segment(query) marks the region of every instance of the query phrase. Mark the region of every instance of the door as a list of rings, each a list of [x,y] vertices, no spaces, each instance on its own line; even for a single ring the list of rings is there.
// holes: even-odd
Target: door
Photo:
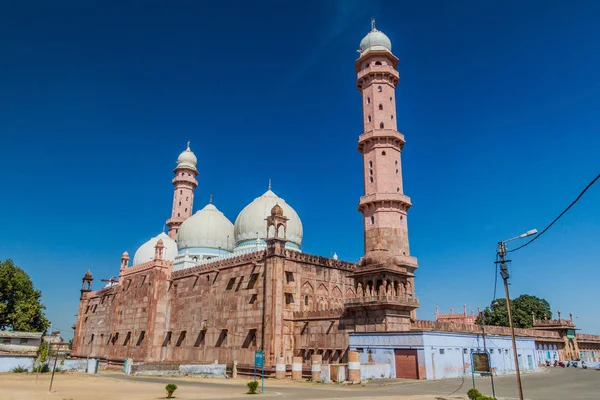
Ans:
[[[395,358],[396,378],[418,379],[418,369],[417,350],[409,349],[395,349]]]

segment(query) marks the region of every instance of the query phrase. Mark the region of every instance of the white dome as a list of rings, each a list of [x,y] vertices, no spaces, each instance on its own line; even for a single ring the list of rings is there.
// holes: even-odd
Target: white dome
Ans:
[[[385,50],[392,51],[391,41],[384,33],[373,28],[360,42],[360,52],[363,53],[369,50]]]
[[[201,248],[220,249],[232,251],[234,247],[234,227],[230,220],[212,204],[207,204],[204,208],[198,211],[183,222],[179,229],[177,239],[177,246],[179,250],[191,248]]]
[[[287,225],[286,239],[290,248],[300,249],[302,241],[303,233],[302,223],[298,215],[293,208],[289,206],[286,202],[269,189],[261,196],[257,198],[243,209],[237,217],[234,225],[235,233],[236,248],[246,246],[253,246],[257,241],[257,231],[259,240],[264,243],[266,236],[266,217],[270,215],[271,210],[277,203],[283,210],[283,215],[288,218]]]
[[[176,242],[163,232],[157,236],[152,238],[138,248],[133,259],[133,265],[142,264],[154,260],[155,250],[155,246],[159,239],[162,239],[164,247],[163,254],[163,260],[173,261],[177,255],[177,246]]]
[[[187,149],[180,154],[177,160],[178,167],[185,167],[189,168],[196,169],[197,161],[197,159],[195,155],[190,149],[190,144],[188,141]]]

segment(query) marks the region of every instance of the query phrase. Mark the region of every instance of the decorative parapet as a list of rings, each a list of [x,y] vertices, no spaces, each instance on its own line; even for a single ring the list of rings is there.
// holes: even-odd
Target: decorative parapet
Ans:
[[[600,343],[600,335],[586,334],[576,334],[576,337],[577,341],[582,342],[589,342]]]
[[[545,327],[543,328],[550,327],[556,327],[563,326],[574,327],[574,325],[573,321],[566,319],[559,319],[557,320],[535,320],[533,324],[533,327]]]
[[[318,266],[332,268],[349,271],[353,271],[357,268],[357,264],[320,256],[303,253],[291,250],[286,250],[285,254],[286,258],[296,261],[301,262],[312,264]]]
[[[136,265],[125,269],[121,272],[120,276],[123,277],[141,272],[147,270],[155,268],[168,269],[172,268],[172,262],[165,260],[153,260],[148,262]]]
[[[374,295],[372,296],[363,296],[351,298],[347,298],[344,302],[345,308],[380,307],[412,310],[420,306],[417,298],[406,296],[380,295]]]
[[[461,333],[481,333],[482,329],[481,325],[463,324],[449,322],[431,321],[421,320],[411,321],[411,329],[418,331],[428,330],[431,331],[443,331]],[[535,329],[525,329],[515,328],[515,335],[525,337],[541,338],[558,340],[562,340],[560,334],[554,331],[543,331]],[[511,335],[510,328],[498,326],[486,326],[483,327],[487,335],[496,335],[507,336]]]
[[[116,294],[116,293],[118,289],[118,285],[114,285],[109,287],[105,287],[99,290],[85,293],[83,298],[88,299],[90,299],[96,297],[101,297],[108,294]]]
[[[333,310],[313,311],[299,311],[293,313],[293,321],[313,320],[332,319],[337,319],[344,313],[344,309],[331,309]]]
[[[171,278],[174,279],[179,279],[184,277],[203,273],[230,267],[251,262],[255,262],[264,259],[265,250],[254,250],[246,252],[229,254],[212,259],[198,261],[197,265],[193,267],[179,270],[172,273]]]

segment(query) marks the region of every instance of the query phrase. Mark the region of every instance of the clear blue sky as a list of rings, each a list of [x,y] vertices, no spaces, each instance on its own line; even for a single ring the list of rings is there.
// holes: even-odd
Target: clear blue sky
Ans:
[[[202,208],[212,192],[215,204],[233,221],[243,207],[266,190],[269,177],[275,191],[297,210],[304,223],[304,252],[327,255],[332,247],[343,260],[357,261],[363,252],[362,223],[356,206],[362,191],[361,158],[355,147],[361,130],[361,99],[355,87],[354,63],[361,38],[367,33],[371,16],[392,41],[394,52],[399,58],[398,125],[407,141],[403,155],[405,190],[415,204],[409,212],[410,251],[420,260],[415,289],[421,301],[420,318],[431,319],[436,304],[443,310],[489,305],[493,295],[495,243],[535,227],[541,229],[559,213],[599,171],[600,79],[600,3],[591,1],[420,2],[344,1],[287,2],[105,1],[12,2],[4,4],[0,19],[0,159],[1,209],[0,258],[11,258],[29,273],[42,294],[51,323],[68,337],[78,306],[80,279],[89,267],[97,280],[118,275],[120,254],[126,249],[132,256],[138,246],[161,230],[171,211],[173,166],[188,139],[198,157],[199,180],[195,208]],[[548,299],[554,308],[578,316],[577,325],[586,331],[600,333],[597,308],[600,277],[600,185],[596,185],[566,216],[536,243],[512,255],[512,295],[527,293]]]

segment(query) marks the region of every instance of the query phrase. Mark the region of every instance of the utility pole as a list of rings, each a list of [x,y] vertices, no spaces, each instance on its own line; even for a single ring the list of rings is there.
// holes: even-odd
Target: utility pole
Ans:
[[[480,326],[482,331],[482,335],[484,350],[484,352],[488,354],[488,359],[490,371],[491,384],[492,390],[492,396],[495,400],[496,397],[495,392],[495,388],[493,374],[491,362],[491,358],[490,354],[487,350],[486,344],[485,329],[485,315],[482,311],[479,315],[480,322]]]
[[[510,276],[508,272],[508,268],[507,263],[511,262],[511,260],[506,260],[506,242],[498,242],[498,254],[500,258],[500,273],[503,278],[508,312],[508,316],[511,333],[512,344],[513,348],[513,354],[515,363],[518,388],[520,400],[524,399],[519,366],[518,355],[514,330],[511,307],[508,283],[508,279]]]

